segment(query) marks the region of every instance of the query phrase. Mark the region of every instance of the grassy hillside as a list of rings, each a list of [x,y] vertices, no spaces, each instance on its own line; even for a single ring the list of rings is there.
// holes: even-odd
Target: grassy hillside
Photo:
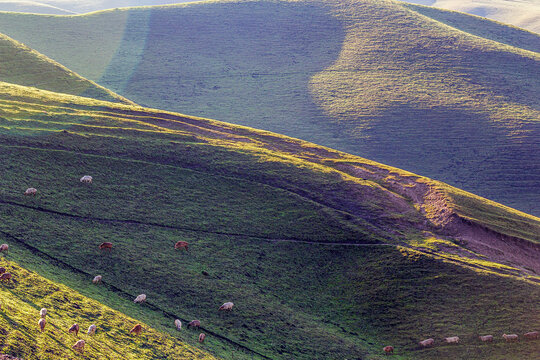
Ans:
[[[4,35],[0,34],[0,81],[27,86],[34,87],[40,89],[110,101],[128,103],[133,103],[126,99],[82,77],[70,70],[32,49]]]
[[[538,132],[539,56],[537,35],[468,15],[430,10],[390,1],[330,1],[240,1],[212,2],[100,12],[81,16],[49,16],[0,14],[0,31],[26,43],[72,69],[140,104],[213,118],[281,133],[328,146],[429,176],[538,216],[538,202],[533,200],[540,187],[540,164],[533,154],[539,151]]]
[[[199,318],[208,336],[203,348],[224,359],[307,359],[384,358],[382,346],[394,344],[397,359],[535,359],[539,343],[504,344],[499,336],[504,332],[522,333],[539,327],[540,268],[526,256],[538,259],[540,220],[446,185],[358,157],[272,133],[167,112],[76,97],[2,84],[0,95],[0,152],[3,159],[0,182],[0,240],[11,245],[8,258],[161,330],[193,344],[195,331],[175,331],[171,320]],[[466,244],[469,230],[493,233],[483,238],[484,244],[495,250],[510,240],[517,242],[504,262],[475,243]],[[438,344],[430,349],[418,350],[417,341],[434,336]],[[479,344],[475,336],[488,332],[496,336],[495,344]],[[441,338],[454,335],[462,337],[460,346],[444,346]],[[135,307],[130,299],[142,292],[148,295],[148,304]],[[190,252],[174,251],[173,246],[178,239],[190,242]],[[115,243],[112,252],[100,253],[96,247],[105,240]],[[216,311],[227,300],[236,303],[230,314]],[[36,198],[21,195],[29,185],[39,189]],[[89,281],[98,273],[103,275],[104,285],[98,288]],[[80,184],[79,179],[85,173],[95,177],[92,185]]]
[[[0,265],[8,270],[13,276],[10,283],[3,282],[0,288],[0,353],[15,356],[22,359],[111,359],[215,359],[209,354],[187,345],[168,335],[160,333],[146,325],[140,338],[130,335],[129,330],[139,322],[86,297],[65,286],[51,282],[32,272],[27,271],[14,262],[0,259]],[[38,322],[41,307],[47,308],[47,322],[43,334],[39,330]],[[71,348],[80,338],[86,341],[84,355],[78,354]],[[76,322],[82,327],[79,335],[68,334],[68,329]],[[86,330],[92,323],[98,327],[95,336],[87,335]]]

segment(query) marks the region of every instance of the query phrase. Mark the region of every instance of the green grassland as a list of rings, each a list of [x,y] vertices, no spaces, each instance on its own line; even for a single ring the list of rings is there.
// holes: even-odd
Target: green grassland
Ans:
[[[340,152],[272,133],[174,113],[100,101],[0,83],[0,206],[0,240],[10,245],[8,259],[141,321],[186,343],[196,345],[197,330],[174,330],[173,319],[200,319],[208,341],[198,346],[223,359],[383,359],[382,347],[389,344],[396,346],[395,359],[536,359],[539,342],[504,343],[499,335],[505,332],[523,333],[540,327],[538,275],[511,270],[501,264],[428,250],[435,243],[421,235],[427,230],[437,233],[438,228],[424,225],[427,218],[415,200],[391,185],[391,178],[400,182],[412,181],[408,187],[432,186],[442,191],[460,216],[530,242],[538,242],[539,219],[423,177]],[[434,348],[420,350],[416,342],[431,336],[438,340]],[[495,344],[481,344],[475,336],[491,332],[496,338]],[[463,339],[459,346],[444,346],[442,338],[457,335]],[[190,252],[174,251],[173,246],[178,239],[190,242]],[[139,307],[131,301],[139,292],[148,294],[148,303]],[[100,253],[96,246],[106,240],[114,243],[113,251]],[[236,303],[230,314],[216,311],[227,300]],[[36,198],[21,195],[29,185],[39,189]],[[80,184],[79,179],[85,173],[95,177],[92,185]],[[103,274],[104,285],[92,285],[91,278]],[[367,171],[361,175],[353,173],[352,168]]]
[[[0,264],[14,275],[10,283],[3,282],[0,286],[0,352],[24,359],[120,359],[214,359],[211,355],[195,348],[188,346],[171,336],[158,332],[146,325],[140,338],[130,335],[129,331],[137,321],[80,294],[65,286],[47,280],[35,273],[27,271],[14,262],[1,259]],[[48,308],[45,330],[42,334],[38,327],[39,312],[42,307]],[[71,348],[79,338],[86,341],[84,354],[78,354]],[[81,326],[81,331],[77,337],[67,331],[75,322]],[[86,334],[86,330],[90,324],[97,324],[97,333],[92,336]]]
[[[32,49],[4,35],[0,35],[0,81],[43,89],[63,93],[88,97],[108,101],[128,103],[133,103],[126,99],[88,80]]]
[[[532,214],[539,215],[538,202],[534,200],[540,186],[539,158],[531,155],[538,152],[539,35],[473,16],[390,1],[225,1],[114,10],[78,16],[47,16],[0,13],[0,31],[34,48],[88,78],[140,104],[207,117],[268,130],[307,140],[428,176]]]

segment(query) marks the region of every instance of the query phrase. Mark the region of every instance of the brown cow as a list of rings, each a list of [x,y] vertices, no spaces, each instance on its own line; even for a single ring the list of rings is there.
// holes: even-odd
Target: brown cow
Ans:
[[[85,342],[86,341],[82,340],[83,339],[79,340],[73,345],[73,349],[77,351],[82,353],[84,352]]]
[[[5,252],[7,253],[9,248],[8,244],[1,244],[0,247],[0,252]]]
[[[423,347],[425,347],[432,346],[434,343],[434,339],[430,338],[419,342],[419,345]]]
[[[190,323],[189,321],[188,328],[190,327],[199,328],[201,326],[201,322],[198,320],[192,320]]]
[[[74,324],[69,328],[68,332],[71,333],[75,333],[76,336],[78,336],[79,329],[79,325],[78,324]]]
[[[532,331],[534,332],[530,332],[526,333],[523,335],[526,339],[531,340],[538,339],[539,335],[539,332],[537,331]]]
[[[103,242],[103,243],[99,245],[99,249],[102,250],[107,249],[111,250],[113,245],[111,242]]]
[[[391,346],[385,346],[383,349],[383,351],[387,354],[389,354],[393,353],[394,348]]]
[[[9,281],[12,277],[12,274],[7,272],[1,275],[0,276],[0,280],[4,281],[5,280],[9,282]]]
[[[139,324],[135,325],[130,331],[130,333],[132,333],[136,335],[140,335],[140,334],[142,331],[142,326]]]
[[[519,340],[518,335],[516,334],[503,334],[502,336],[505,340],[507,342],[518,342]]]
[[[204,342],[206,335],[203,333],[202,332],[199,336],[199,342],[202,343]]]
[[[493,342],[493,336],[491,335],[486,335],[484,336],[479,336],[479,339],[483,342]]]
[[[41,318],[38,322],[38,324],[40,328],[41,332],[43,332],[46,324],[46,320],[43,318]]]
[[[176,250],[181,249],[186,249],[184,250],[188,251],[188,243],[184,241],[180,241],[176,242],[174,247]]]

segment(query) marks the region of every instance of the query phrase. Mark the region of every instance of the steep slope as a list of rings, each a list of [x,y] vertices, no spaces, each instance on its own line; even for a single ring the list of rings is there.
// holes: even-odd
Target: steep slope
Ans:
[[[102,100],[127,103],[133,103],[126,99],[82,77],[34,50],[4,35],[0,34],[0,81],[21,85],[30,86],[40,89],[94,98]]]
[[[390,344],[396,346],[396,357],[404,359],[468,358],[473,359],[535,359],[539,343],[504,344],[499,337],[504,332],[523,333],[540,327],[538,302],[540,275],[540,219],[488,201],[438,182],[338,151],[272,133],[179,114],[40,91],[3,83],[0,92],[0,152],[3,158],[0,182],[0,239],[10,244],[10,257],[39,272],[155,326],[175,333],[170,320],[199,318],[207,335],[206,350],[226,359],[252,358],[299,359],[383,358],[381,347]],[[135,295],[143,292],[149,296],[146,305],[133,309],[89,285],[93,274],[103,274],[106,291]],[[429,336],[438,339],[434,348],[419,350],[416,342]],[[479,344],[477,334],[492,333],[497,337],[495,344]],[[463,339],[459,346],[443,346],[441,338],[456,335]],[[174,251],[173,244],[180,240],[189,242],[189,252]],[[114,242],[113,251],[100,253],[97,247],[103,241]],[[236,305],[231,313],[218,312],[218,307],[229,300]],[[21,195],[29,185],[39,189],[36,198]],[[83,173],[95,177],[91,185],[78,182]]]
[[[65,286],[54,283],[26,270],[13,262],[0,259],[0,265],[13,275],[12,280],[0,284],[0,354],[6,354],[28,360],[59,359],[151,359],[155,358],[168,359],[215,359],[211,355],[195,348],[187,345],[168,335],[160,333],[144,324],[144,331],[139,339],[129,334],[129,330],[139,322],[82,295]],[[39,331],[38,322],[42,306],[48,309],[44,333]],[[84,354],[79,354],[71,348],[80,338],[86,342]],[[68,334],[68,329],[76,322],[82,327],[79,335]],[[97,332],[94,336],[87,335],[86,330],[91,324],[97,325]]]
[[[540,214],[535,196],[540,189],[540,165],[538,157],[530,156],[539,151],[538,117],[539,68],[538,36],[492,22],[480,26],[478,18],[466,15],[450,16],[392,1],[241,1],[213,2],[101,12],[82,16],[58,17],[0,14],[0,30],[28,44],[65,65],[138,103],[270,130],[335,148],[429,176],[533,214]]]

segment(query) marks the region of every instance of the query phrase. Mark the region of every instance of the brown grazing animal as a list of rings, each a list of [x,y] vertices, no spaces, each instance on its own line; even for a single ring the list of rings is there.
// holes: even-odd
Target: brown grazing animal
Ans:
[[[423,347],[427,347],[430,346],[434,344],[434,339],[430,338],[419,342],[419,345]]]
[[[109,249],[109,250],[112,249],[113,244],[110,242],[104,242],[98,246],[100,250]]]
[[[0,247],[0,252],[5,252],[7,253],[9,248],[8,244],[1,244]]]
[[[41,318],[45,318],[47,313],[47,309],[46,308],[42,308],[40,311],[40,314]]]
[[[227,302],[220,306],[218,310],[219,311],[231,311],[234,305],[232,302]]]
[[[201,322],[198,320],[192,320],[190,323],[189,321],[188,328],[191,327],[197,328],[201,326]]]
[[[519,340],[518,335],[516,334],[503,334],[502,336],[505,340],[507,342],[518,342]]]
[[[180,241],[176,242],[174,247],[176,250],[181,249],[186,249],[184,250],[188,251],[188,243],[184,241]]]
[[[79,340],[73,345],[73,349],[77,351],[82,353],[84,352],[85,342],[86,341],[82,340],[83,339]]]
[[[24,195],[27,196],[35,196],[37,193],[37,189],[33,188],[29,188],[25,191]]]
[[[176,319],[174,323],[177,330],[180,331],[182,327],[182,323],[181,320],[177,319]]]
[[[75,333],[76,336],[78,336],[79,329],[79,325],[78,324],[74,324],[69,328],[68,332],[71,333]]]
[[[445,338],[446,343],[459,343],[459,337],[455,336],[453,337],[451,337]]]
[[[6,268],[2,267],[0,267],[0,275],[6,272]]]
[[[4,281],[5,280],[9,282],[9,281],[12,277],[12,275],[13,274],[5,272],[7,273],[5,273],[1,275],[0,276],[0,280]]]
[[[486,335],[484,336],[479,336],[479,339],[483,342],[493,342],[493,336],[491,335]]]
[[[393,353],[394,348],[391,346],[385,346],[383,349],[383,351],[387,354],[389,354]]]
[[[199,342],[202,343],[204,342],[206,335],[203,333],[202,332],[199,336]]]
[[[38,324],[40,328],[41,332],[43,332],[46,324],[46,320],[43,318],[41,318],[38,322]]]
[[[130,333],[132,333],[136,335],[140,335],[140,334],[142,330],[142,326],[139,324],[135,325],[130,331]]]
[[[94,277],[92,281],[95,284],[97,284],[101,282],[102,280],[102,276],[100,275],[98,275]]]
[[[539,335],[539,332],[537,331],[532,331],[534,332],[530,332],[526,333],[523,335],[526,339],[531,340],[538,339]]]

